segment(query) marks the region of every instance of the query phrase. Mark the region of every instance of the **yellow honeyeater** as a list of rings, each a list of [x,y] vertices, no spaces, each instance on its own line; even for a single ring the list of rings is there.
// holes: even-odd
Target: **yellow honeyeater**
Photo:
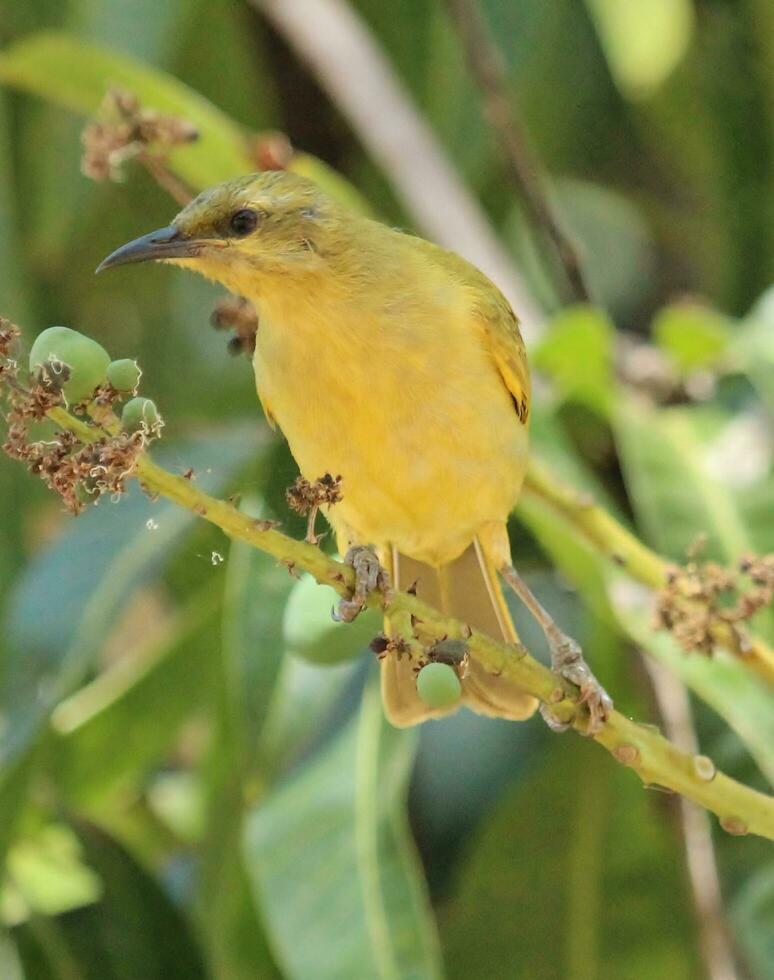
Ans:
[[[417,586],[418,595],[439,609],[487,633],[517,640],[496,572],[511,563],[506,521],[519,496],[527,461],[530,385],[526,353],[515,315],[494,284],[464,259],[435,245],[345,209],[307,180],[286,172],[267,172],[232,180],[202,193],[165,228],[132,242],[112,254],[102,266],[157,258],[197,271],[254,303],[259,317],[254,363],[257,390],[268,421],[281,429],[303,476],[312,482],[327,473],[341,476],[342,499],[326,510],[343,553],[354,545],[372,546],[398,588]],[[462,703],[484,714],[519,719],[532,714],[537,702],[508,681],[471,664],[462,681]],[[430,708],[417,695],[415,670],[408,657],[386,656],[381,664],[385,712],[396,725],[413,724],[444,711]]]

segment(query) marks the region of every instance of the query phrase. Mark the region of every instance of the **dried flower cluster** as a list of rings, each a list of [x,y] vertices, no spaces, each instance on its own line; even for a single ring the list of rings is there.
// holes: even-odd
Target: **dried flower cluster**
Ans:
[[[411,659],[411,646],[406,640],[399,636],[389,637],[385,634],[380,632],[374,638],[368,646],[380,662],[390,654],[394,654],[399,661],[404,655]]]
[[[176,146],[187,144],[198,139],[198,131],[190,122],[149,109],[144,109],[135,95],[118,88],[112,88],[107,92],[99,111],[99,118],[89,123],[83,130],[82,139],[84,150],[81,166],[83,174],[96,181],[121,180],[121,166],[128,160],[151,155],[162,157]]]
[[[248,150],[260,170],[286,170],[293,158],[294,151],[289,138],[285,133],[278,131],[267,131],[254,137],[248,146]]]
[[[315,524],[318,511],[321,506],[334,504],[342,500],[341,485],[341,476],[332,477],[331,473],[327,473],[313,483],[300,475],[286,492],[286,500],[291,509],[302,515],[308,515],[308,520],[306,540],[317,545],[323,536],[315,534]]]
[[[229,351],[235,355],[243,353],[251,358],[255,350],[256,336],[258,329],[258,318],[253,304],[241,297],[230,295],[218,302],[211,315],[211,324],[216,330],[233,330],[233,336],[229,339],[228,346]]]
[[[0,319],[0,385],[6,401],[5,419],[8,433],[1,449],[10,457],[22,461],[34,475],[39,476],[63,501],[70,512],[78,514],[88,502],[95,502],[104,494],[117,495],[124,491],[126,478],[131,474],[138,456],[159,431],[144,429],[131,433],[122,431],[104,435],[93,443],[84,443],[69,431],[60,431],[50,438],[36,438],[32,428],[44,420],[49,410],[63,404],[62,386],[69,372],[66,366],[57,362],[48,362],[28,387],[20,381],[17,354],[19,330],[6,320]],[[112,388],[106,386],[98,391],[101,406],[107,411],[119,395]]]
[[[657,594],[656,627],[669,630],[685,651],[698,651],[710,656],[716,643],[715,629],[722,623],[730,632],[736,653],[743,655],[749,647],[749,641],[743,625],[762,609],[774,603],[774,554],[761,556],[751,555],[742,557],[735,569],[727,569],[714,562],[700,563],[692,559],[685,567],[670,567],[667,584]]]

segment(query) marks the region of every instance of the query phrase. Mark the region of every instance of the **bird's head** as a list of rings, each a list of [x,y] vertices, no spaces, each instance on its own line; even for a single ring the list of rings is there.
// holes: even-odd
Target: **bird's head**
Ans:
[[[292,173],[275,171],[255,174],[228,181],[201,193],[178,214],[169,226],[147,234],[117,249],[102,262],[97,271],[124,264],[154,260],[170,262],[190,268],[238,292],[246,276],[276,272],[287,274],[320,267],[331,228],[336,224],[337,208],[311,181]]]

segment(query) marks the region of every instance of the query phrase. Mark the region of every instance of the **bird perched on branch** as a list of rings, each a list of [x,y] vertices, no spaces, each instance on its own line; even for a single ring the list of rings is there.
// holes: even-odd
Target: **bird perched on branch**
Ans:
[[[530,386],[527,358],[516,317],[499,291],[481,272],[453,253],[345,209],[307,180],[286,172],[266,172],[228,181],[200,194],[167,226],[115,250],[99,268],[160,259],[198,272],[253,302],[260,314],[254,359],[257,390],[268,421],[282,429],[304,478],[312,482],[326,473],[341,475],[341,499],[327,508],[327,515],[359,584],[354,598],[342,602],[339,615],[353,619],[383,565],[398,588],[416,587],[420,598],[479,630],[513,643],[518,639],[498,579],[498,572],[546,630],[555,671],[579,686],[590,711],[592,730],[604,722],[611,702],[589,670],[576,643],[560,631],[517,574],[511,560],[506,521],[519,496],[527,463]],[[480,713],[521,720],[533,712],[537,702],[509,681],[471,662],[462,679],[462,702]],[[417,695],[415,666],[408,656],[382,657],[382,690],[386,714],[395,725],[410,725],[439,714]]]

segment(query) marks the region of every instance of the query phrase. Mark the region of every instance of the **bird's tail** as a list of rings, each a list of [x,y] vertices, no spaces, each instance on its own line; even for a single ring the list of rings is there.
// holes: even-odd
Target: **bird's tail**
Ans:
[[[415,585],[417,596],[433,607],[495,638],[500,637],[507,642],[517,642],[518,638],[497,577],[496,569],[478,538],[457,559],[446,565],[434,567],[404,556],[396,551],[380,556],[382,563],[389,571],[396,588],[404,590]],[[537,705],[536,700],[505,678],[488,673],[471,660],[466,675],[462,680],[462,704],[481,714],[515,720],[525,719],[533,713]],[[407,657],[387,656],[381,663],[381,684],[385,713],[393,725],[405,727],[454,711],[458,705],[445,709],[430,709],[417,695],[415,664]]]

